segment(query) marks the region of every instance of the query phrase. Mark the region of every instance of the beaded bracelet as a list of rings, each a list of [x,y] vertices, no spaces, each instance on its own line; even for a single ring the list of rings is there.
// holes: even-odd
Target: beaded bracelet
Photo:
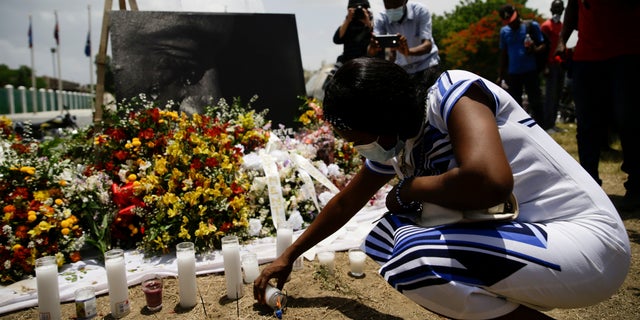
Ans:
[[[403,179],[397,184],[395,194],[396,200],[399,205],[402,209],[407,210],[417,211],[421,210],[422,204],[418,201],[411,201],[410,203],[406,204],[401,200],[400,194],[401,190],[405,183],[405,182],[410,181],[414,179],[413,175],[412,177],[407,178]]]

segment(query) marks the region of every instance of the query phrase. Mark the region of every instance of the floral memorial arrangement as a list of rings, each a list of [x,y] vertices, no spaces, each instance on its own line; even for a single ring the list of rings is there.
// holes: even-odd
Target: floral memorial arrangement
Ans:
[[[195,243],[197,251],[202,253],[219,248],[220,239],[227,234],[235,234],[243,241],[275,235],[277,225],[286,221],[296,229],[304,228],[315,218],[327,201],[347,183],[362,162],[351,145],[334,136],[328,125],[322,121],[320,103],[307,99],[301,107],[300,128],[273,128],[265,119],[266,111],[258,113],[250,108],[251,100],[245,107],[236,99],[229,105],[222,99],[217,105],[209,107],[201,114],[188,115],[174,111],[177,107],[171,103],[161,107],[142,96],[105,109],[105,122],[52,139],[36,141],[15,134],[8,119],[0,118],[0,206],[3,211],[0,233],[0,283],[7,284],[34,274],[35,259],[47,255],[56,255],[59,265],[80,260],[82,251],[90,245],[102,253],[114,247],[142,249],[148,256],[170,252],[178,242],[190,241]]]
[[[21,139],[12,132],[10,123],[6,118],[1,120],[0,133],[0,206],[2,213],[0,226],[0,283],[9,283],[14,282],[34,273],[35,260],[43,256],[55,255],[58,265],[81,260],[80,250],[88,239],[81,221],[82,215],[90,213],[89,207],[109,209],[110,196],[103,187],[108,186],[110,180],[103,173],[85,174],[86,167],[63,157],[61,153],[55,152],[55,145],[38,143]]]

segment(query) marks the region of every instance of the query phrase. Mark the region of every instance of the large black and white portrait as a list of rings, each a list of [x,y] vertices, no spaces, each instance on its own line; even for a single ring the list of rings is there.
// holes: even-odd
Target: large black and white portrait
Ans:
[[[111,13],[110,28],[117,100],[128,99],[143,93],[148,97],[162,102],[172,100],[180,104],[180,110],[190,113],[199,113],[205,105],[210,105],[223,98],[230,102],[234,98],[239,98],[246,103],[255,95],[259,97],[251,106],[257,110],[269,109],[267,116],[276,125],[295,126],[294,117],[301,102],[299,97],[305,95],[304,79],[295,18],[292,14],[214,13],[175,12],[114,11]]]

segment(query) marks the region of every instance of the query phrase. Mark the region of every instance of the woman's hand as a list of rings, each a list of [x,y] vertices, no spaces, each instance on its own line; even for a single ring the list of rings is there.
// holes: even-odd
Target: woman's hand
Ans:
[[[277,280],[277,287],[281,291],[292,270],[292,266],[282,254],[281,256],[267,266],[254,281],[253,290],[254,297],[260,304],[266,304],[265,293],[267,285],[271,279],[276,278]]]

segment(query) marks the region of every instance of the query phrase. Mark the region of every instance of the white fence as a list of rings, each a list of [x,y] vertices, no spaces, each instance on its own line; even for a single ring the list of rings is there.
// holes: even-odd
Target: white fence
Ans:
[[[5,85],[5,87],[0,89],[0,115],[27,113],[32,113],[62,110],[62,106],[72,109],[93,109],[94,99],[94,94],[79,92],[63,91],[48,89],[38,89],[35,95],[33,87],[28,89],[23,86],[19,86],[16,90],[12,85]]]

